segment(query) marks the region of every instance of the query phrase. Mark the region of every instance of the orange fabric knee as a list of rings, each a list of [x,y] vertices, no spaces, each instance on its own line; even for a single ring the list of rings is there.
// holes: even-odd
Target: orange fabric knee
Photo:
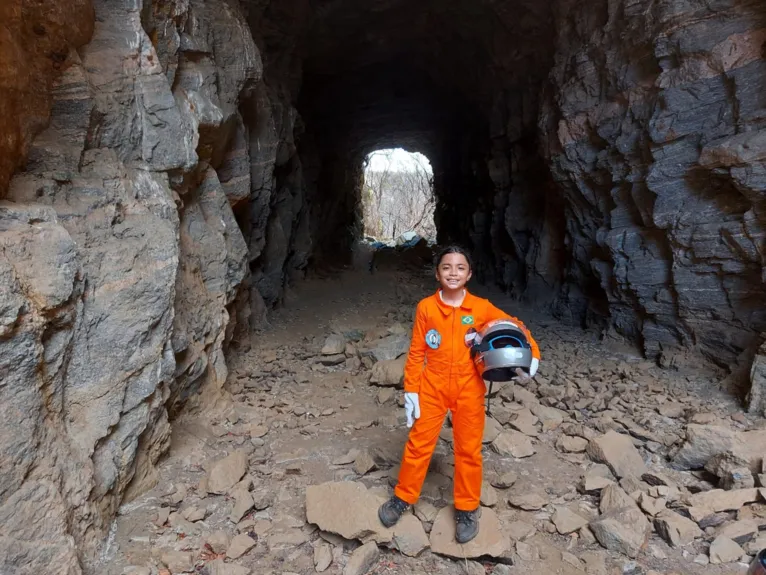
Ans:
[[[439,435],[442,426],[446,415],[446,406],[440,397],[436,394],[421,391],[419,395],[421,415],[415,422],[410,432],[403,456],[397,485],[394,492],[399,498],[413,505],[418,500]]]

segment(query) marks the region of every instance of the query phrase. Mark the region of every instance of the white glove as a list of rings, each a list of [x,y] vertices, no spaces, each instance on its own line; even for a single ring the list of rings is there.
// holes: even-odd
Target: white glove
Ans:
[[[414,425],[414,419],[418,419],[420,416],[419,398],[417,393],[409,393],[405,392],[404,402],[405,404],[405,410],[407,421],[407,427],[410,428]]]
[[[539,367],[539,360],[536,358],[532,358],[530,366],[530,371],[529,373],[530,377],[534,377]]]

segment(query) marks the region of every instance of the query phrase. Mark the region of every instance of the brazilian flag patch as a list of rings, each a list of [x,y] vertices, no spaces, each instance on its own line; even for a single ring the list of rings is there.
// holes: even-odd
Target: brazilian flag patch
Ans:
[[[473,325],[474,323],[474,317],[471,315],[461,316],[461,323],[464,325]]]

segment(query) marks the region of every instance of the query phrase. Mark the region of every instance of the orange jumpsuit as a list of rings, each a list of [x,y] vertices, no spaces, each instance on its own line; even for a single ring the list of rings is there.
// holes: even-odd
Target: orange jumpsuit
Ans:
[[[411,429],[404,453],[395,495],[411,505],[417,502],[447,410],[452,412],[455,463],[454,484],[454,503],[457,510],[472,511],[479,507],[482,479],[482,441],[485,422],[484,399],[486,391],[485,385],[470,356],[470,347],[466,343],[466,336],[471,328],[480,332],[487,322],[503,318],[511,319],[525,333],[530,343],[534,357],[540,360],[539,348],[524,324],[488,302],[467,292],[461,306],[456,308],[444,303],[438,291],[418,303],[410,350],[405,368],[404,391],[419,394],[420,415]]]

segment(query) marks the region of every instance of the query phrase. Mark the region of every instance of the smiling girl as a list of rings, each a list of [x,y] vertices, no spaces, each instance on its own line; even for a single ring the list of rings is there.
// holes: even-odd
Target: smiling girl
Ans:
[[[470,351],[473,336],[489,322],[499,319],[510,319],[525,333],[531,345],[533,358],[529,376],[534,376],[539,364],[539,350],[530,333],[519,320],[513,318],[484,299],[472,295],[464,288],[472,273],[470,260],[466,250],[452,245],[441,252],[436,261],[436,278],[440,286],[436,293],[419,302],[406,366],[404,383],[407,424],[411,429],[404,453],[397,485],[392,498],[380,507],[378,514],[381,521],[387,528],[393,526],[410,506],[417,502],[447,410],[452,412],[455,463],[454,496],[457,542],[463,544],[475,538],[479,531],[480,501],[482,478],[482,442],[485,420],[484,403],[485,385],[471,358]]]

